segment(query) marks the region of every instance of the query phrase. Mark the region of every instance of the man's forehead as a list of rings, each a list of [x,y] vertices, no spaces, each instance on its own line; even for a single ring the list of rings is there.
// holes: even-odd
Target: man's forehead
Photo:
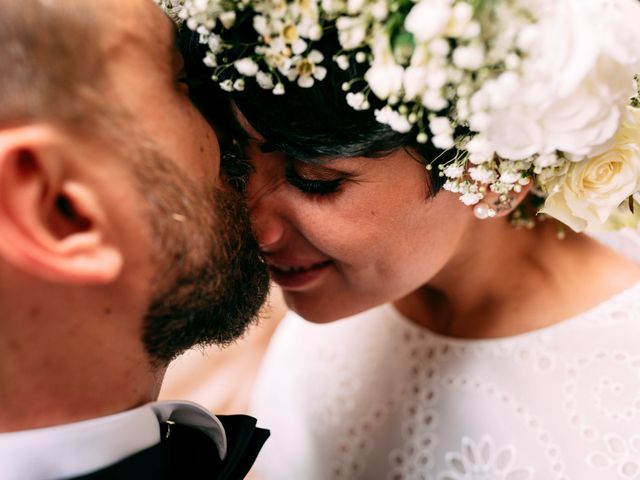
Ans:
[[[172,21],[153,0],[128,0],[124,2],[110,0],[106,4],[112,4],[114,8],[107,7],[106,15],[115,15],[114,22],[106,22],[114,26],[113,30],[107,29],[110,47],[119,47],[133,44],[166,55],[168,49],[173,47],[175,35],[175,26]]]

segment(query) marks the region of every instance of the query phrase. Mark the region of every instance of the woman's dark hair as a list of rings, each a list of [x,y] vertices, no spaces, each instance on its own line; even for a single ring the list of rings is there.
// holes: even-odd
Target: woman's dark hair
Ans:
[[[371,109],[358,112],[346,103],[346,94],[342,89],[342,84],[355,78],[363,78],[366,65],[353,63],[347,71],[341,70],[331,58],[325,58],[323,64],[329,72],[324,80],[316,82],[312,88],[302,88],[293,82],[285,81],[286,95],[274,95],[272,91],[261,88],[253,78],[246,79],[244,92],[223,93],[211,78],[213,71],[202,63],[208,47],[199,43],[198,35],[183,27],[180,34],[180,41],[187,68],[187,73],[194,83],[191,90],[192,99],[209,120],[221,131],[236,139],[242,139],[243,132],[236,122],[230,103],[234,103],[255,130],[265,138],[271,149],[281,151],[291,158],[309,162],[324,163],[339,157],[379,157],[401,148],[408,148],[421,163],[433,163],[431,187],[434,194],[442,187],[443,178],[439,176],[437,165],[451,159],[455,152],[443,152],[428,144],[421,144],[416,141],[417,131],[402,134],[375,120],[374,110],[385,105],[370,94]],[[335,33],[326,32],[322,40],[314,44],[314,48],[327,52],[336,52],[340,50]]]

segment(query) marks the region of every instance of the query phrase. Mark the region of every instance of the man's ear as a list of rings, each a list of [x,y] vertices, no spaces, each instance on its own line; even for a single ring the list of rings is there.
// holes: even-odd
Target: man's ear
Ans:
[[[56,283],[91,284],[104,284],[115,280],[121,271],[123,262],[122,252],[106,238],[105,231],[107,218],[99,198],[89,182],[76,175],[78,163],[84,160],[65,135],[54,127],[45,124],[4,129],[0,130],[0,255],[7,262],[27,273]]]

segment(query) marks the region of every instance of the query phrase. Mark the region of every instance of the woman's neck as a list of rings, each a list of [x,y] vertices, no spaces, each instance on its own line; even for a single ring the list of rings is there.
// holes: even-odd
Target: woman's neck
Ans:
[[[564,240],[557,239],[557,224],[551,221],[539,224],[534,230],[514,229],[504,220],[488,221],[482,228],[475,229],[464,239],[458,252],[439,273],[420,289],[394,303],[399,311],[416,323],[440,334],[465,338],[491,338],[512,336],[552,325],[591,308],[640,281],[640,266],[629,261],[586,236],[569,232]]]

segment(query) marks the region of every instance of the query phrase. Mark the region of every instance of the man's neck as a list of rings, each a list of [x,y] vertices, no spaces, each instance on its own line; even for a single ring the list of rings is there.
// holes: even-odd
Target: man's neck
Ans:
[[[43,322],[25,319],[18,321],[3,322],[0,328],[0,397],[2,401],[0,412],[0,432],[7,432],[54,426],[117,413],[156,400],[164,373],[164,368],[151,368],[141,341],[112,336],[110,328],[99,331],[90,331],[92,322],[84,321],[77,315],[71,323],[68,319],[58,322],[54,316],[50,316]],[[46,315],[31,308],[29,315]]]

